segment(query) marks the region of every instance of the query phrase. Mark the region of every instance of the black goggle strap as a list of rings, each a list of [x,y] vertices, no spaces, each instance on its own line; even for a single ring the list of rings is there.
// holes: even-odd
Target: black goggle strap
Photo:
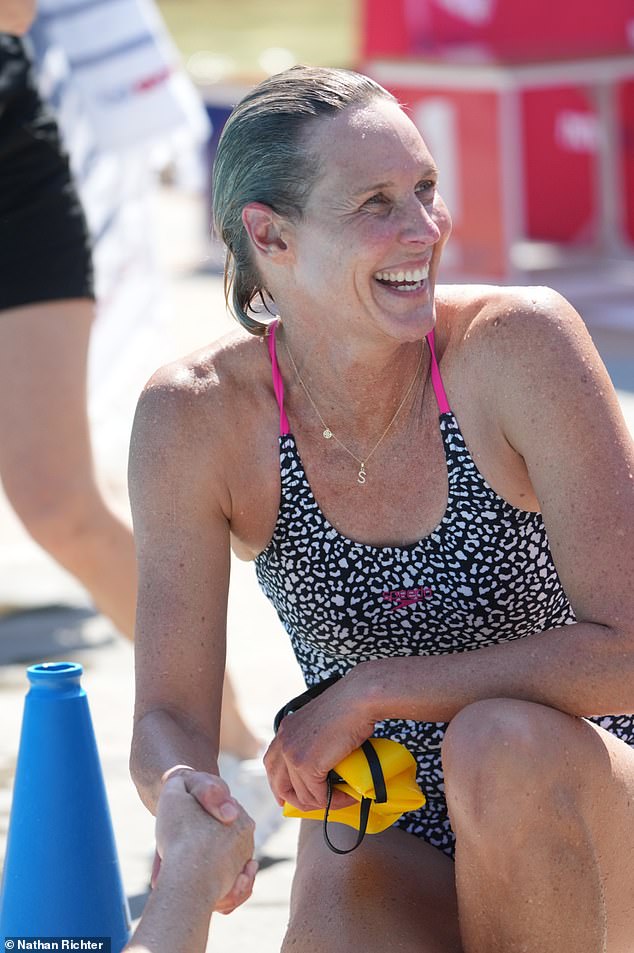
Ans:
[[[374,799],[376,803],[387,803],[387,791],[383,772],[379,757],[370,741],[367,740],[362,743],[361,747],[369,764],[375,795]]]
[[[296,711],[324,692],[328,688],[335,684],[339,680],[340,676],[334,675],[321,682],[316,684],[291,700],[282,708],[277,713],[274,720],[274,730],[276,734],[282,721],[285,716]]]
[[[327,803],[324,816],[324,824],[323,829],[324,839],[329,849],[338,854],[343,855],[350,853],[360,845],[366,833],[373,798],[362,797],[360,804],[359,829],[357,839],[353,846],[347,849],[340,849],[333,844],[328,835],[328,820],[336,776],[330,771],[327,778]],[[361,746],[368,761],[375,792],[375,803],[387,803],[387,791],[382,768],[377,754],[370,741],[366,740]]]

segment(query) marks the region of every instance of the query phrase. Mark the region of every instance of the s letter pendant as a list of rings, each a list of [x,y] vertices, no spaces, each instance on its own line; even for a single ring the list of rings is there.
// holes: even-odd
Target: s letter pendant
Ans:
[[[358,478],[357,480],[358,484],[362,485],[366,483],[366,472],[363,462],[358,473]]]

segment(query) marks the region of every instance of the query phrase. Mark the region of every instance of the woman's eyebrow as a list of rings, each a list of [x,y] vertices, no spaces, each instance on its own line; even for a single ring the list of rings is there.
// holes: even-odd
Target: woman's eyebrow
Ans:
[[[390,187],[394,185],[394,182],[390,181],[386,181],[364,186],[355,190],[353,194],[354,197],[362,195],[368,192],[375,191]]]
[[[369,192],[376,191],[394,186],[396,183],[391,180],[386,180],[388,181],[379,182],[358,188],[352,193],[353,197],[357,197]],[[420,180],[432,176],[437,177],[439,173],[437,167],[429,165],[420,171]]]

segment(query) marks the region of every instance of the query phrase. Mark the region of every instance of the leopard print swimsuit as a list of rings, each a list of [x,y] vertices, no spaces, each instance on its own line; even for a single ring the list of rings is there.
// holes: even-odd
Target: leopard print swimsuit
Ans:
[[[448,506],[439,524],[429,535],[409,546],[375,546],[348,539],[327,521],[313,495],[283,407],[283,384],[275,356],[275,324],[268,335],[274,387],[280,410],[281,503],[271,543],[255,560],[258,582],[274,606],[288,635],[308,687],[334,674],[344,675],[360,661],[399,656],[444,654],[472,650],[574,622],[575,616],[556,572],[541,514],[516,509],[495,493],[477,469],[446,398],[435,353],[433,331],[427,337],[431,353],[431,378],[440,412],[440,425],[448,472]],[[419,781],[428,801],[422,809],[403,815],[395,824],[453,857],[454,843],[444,793],[440,749],[447,724],[388,719],[376,725],[374,735],[391,738],[407,746],[417,759]],[[606,716],[591,719],[631,744],[634,740],[634,717]]]

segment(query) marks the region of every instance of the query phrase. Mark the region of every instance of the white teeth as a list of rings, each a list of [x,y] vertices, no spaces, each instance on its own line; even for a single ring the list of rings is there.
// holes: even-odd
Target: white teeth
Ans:
[[[392,283],[401,283],[405,281],[410,282],[420,282],[424,280],[428,277],[429,270],[429,266],[422,268],[418,268],[413,270],[393,272],[389,271],[382,271],[375,273],[374,277],[379,280]]]

